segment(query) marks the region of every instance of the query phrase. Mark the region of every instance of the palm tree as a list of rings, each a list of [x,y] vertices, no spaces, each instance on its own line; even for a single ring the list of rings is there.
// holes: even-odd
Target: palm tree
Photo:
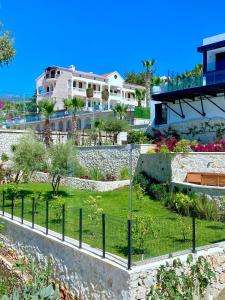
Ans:
[[[42,115],[43,114],[45,116],[44,133],[44,140],[46,145],[49,146],[52,141],[50,123],[49,118],[50,116],[54,111],[55,102],[51,99],[43,99],[38,103],[38,107]]]
[[[77,113],[83,109],[85,105],[84,101],[82,99],[78,97],[75,97],[71,99],[65,99],[63,100],[65,109],[72,112],[72,132],[75,139],[75,142],[79,144],[79,138],[77,134]]]
[[[104,120],[100,119],[98,119],[94,121],[94,129],[95,127],[98,131],[99,139],[99,143],[101,146],[102,142],[102,138],[101,133],[104,127]]]
[[[136,87],[135,92],[135,97],[138,101],[138,106],[141,106],[141,101],[145,99],[145,90],[141,89],[137,89]]]
[[[117,104],[113,110],[115,115],[117,115],[115,116],[119,115],[119,119],[122,120],[124,119],[127,114],[128,106],[129,105],[121,104]]]
[[[145,82],[146,90],[147,106],[150,106],[151,100],[151,90],[152,92],[151,85],[151,80],[153,76],[154,73],[153,68],[154,64],[155,66],[155,61],[153,58],[152,60],[148,60],[142,61],[143,66],[145,69]]]

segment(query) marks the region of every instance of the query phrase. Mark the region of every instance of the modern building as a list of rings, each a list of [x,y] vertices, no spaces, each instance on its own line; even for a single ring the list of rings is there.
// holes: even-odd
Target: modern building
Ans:
[[[225,34],[222,34],[203,39],[203,45],[197,48],[198,52],[202,54],[203,68],[203,72],[202,76],[198,76],[181,79],[177,76],[173,78],[169,77],[166,82],[156,89],[152,98],[150,123],[152,128],[167,128],[170,126],[181,128],[183,124],[185,127],[192,126],[197,126],[202,122],[210,121],[212,125],[215,122],[225,122],[225,38]]]
[[[59,111],[64,109],[63,99],[67,98],[71,98],[75,96],[82,98],[85,103],[85,111],[94,111],[92,110],[106,111],[112,109],[116,104],[121,103],[129,105],[130,107],[134,107],[138,105],[138,101],[135,97],[135,88],[144,89],[144,87],[125,83],[125,82],[121,75],[116,71],[105,74],[99,75],[89,72],[77,71],[73,65],[67,68],[51,66],[45,69],[45,71],[36,79],[37,95],[37,102],[44,98],[51,98],[55,100],[55,109]],[[102,99],[102,92],[106,89],[109,93],[109,98],[107,102]],[[87,88],[93,88],[93,98],[89,99],[86,94]],[[146,106],[146,98],[142,102],[142,106]]]

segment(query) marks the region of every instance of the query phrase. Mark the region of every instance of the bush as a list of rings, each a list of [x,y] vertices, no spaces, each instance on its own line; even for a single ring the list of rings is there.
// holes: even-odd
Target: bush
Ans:
[[[146,132],[140,131],[131,130],[128,134],[127,139],[128,144],[144,144],[149,143],[149,141],[145,133]]]
[[[159,151],[160,154],[166,154],[170,153],[170,151],[168,147],[166,146],[162,146]]]
[[[218,206],[215,200],[211,199],[207,199],[209,198],[205,195],[199,195],[201,196],[196,196],[194,200],[194,209],[197,214],[198,217],[209,220],[219,220],[221,216],[220,215]]]
[[[180,140],[179,142],[177,142],[176,146],[175,146],[173,151],[176,152],[190,152],[191,150],[190,143],[191,142],[185,139]]]
[[[126,180],[130,178],[130,174],[129,169],[127,166],[124,166],[124,167],[120,169],[119,178],[121,180]]]
[[[168,185],[166,184],[160,184],[152,183],[150,186],[149,190],[149,194],[156,200],[161,201],[162,199],[167,197],[168,193]]]
[[[104,176],[103,174],[100,170],[96,168],[93,168],[89,170],[88,175],[89,179],[93,180],[100,181],[104,180]]]

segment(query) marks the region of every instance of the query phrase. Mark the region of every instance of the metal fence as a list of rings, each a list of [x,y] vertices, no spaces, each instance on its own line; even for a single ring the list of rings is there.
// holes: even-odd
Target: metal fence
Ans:
[[[14,192],[10,195],[3,191],[1,208],[3,216],[13,219],[33,229],[42,231],[45,235],[56,236],[62,240],[76,245],[80,248],[91,249],[96,249],[95,254],[99,255],[103,258],[113,259],[126,265],[128,269],[131,269],[132,263],[135,264],[142,259],[164,255],[184,250],[191,252],[196,252],[196,247],[225,240],[225,223],[215,221],[210,222],[203,220],[196,219],[194,212],[192,217],[178,217],[169,215],[154,220],[154,227],[152,221],[148,224],[148,228],[143,230],[140,234],[135,233],[136,219],[129,220],[125,217],[118,217],[103,213],[99,217],[98,221],[93,221],[91,214],[87,207],[81,209],[79,206],[59,205],[57,208],[52,205],[55,200],[42,199],[40,204],[32,195],[21,193],[15,197]]]

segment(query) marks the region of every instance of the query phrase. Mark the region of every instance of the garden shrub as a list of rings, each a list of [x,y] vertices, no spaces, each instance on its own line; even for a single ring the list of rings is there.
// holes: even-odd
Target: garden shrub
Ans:
[[[104,180],[104,175],[99,169],[95,168],[91,168],[88,172],[88,175],[89,179],[93,180],[100,181]]]
[[[146,136],[145,132],[141,131],[132,130],[128,132],[127,140],[128,144],[144,144],[149,143],[148,137]]]
[[[202,256],[198,257],[194,263],[193,259],[193,255],[189,255],[187,259],[186,263],[182,263],[179,259],[173,261],[173,264],[166,263],[165,265],[161,265],[157,272],[157,280],[155,284],[151,288],[149,293],[147,297],[148,300],[157,300],[162,299],[166,300],[179,299],[191,299],[189,300],[198,299],[205,299],[205,293],[207,288],[215,277],[215,273],[212,267],[206,258]],[[188,269],[184,267],[188,265]]]
[[[170,151],[168,147],[164,145],[163,147],[162,145],[159,151],[160,154],[166,154],[170,153]]]
[[[223,219],[225,215],[225,207],[219,209],[218,205],[214,199],[210,199],[205,195],[188,194],[181,192],[169,192],[169,185],[167,184],[152,183],[147,191],[152,198],[156,200],[161,202],[164,206],[185,216],[192,216],[193,212],[195,212],[196,217],[208,220],[215,220]]]
[[[130,174],[129,169],[127,166],[124,166],[124,167],[120,169],[119,175],[119,179],[121,180],[125,180],[130,178]]]
[[[190,152],[191,150],[190,143],[191,142],[185,139],[181,139],[183,140],[178,141],[176,145],[173,150],[175,152]]]
[[[219,210],[218,206],[215,200],[211,199],[207,199],[209,198],[205,195],[198,195],[200,196],[195,196],[194,203],[194,211],[197,213],[198,217],[209,220],[219,220],[221,216]]]
[[[149,192],[150,196],[151,196],[155,199],[159,201],[160,201],[165,197],[168,195],[168,184],[164,184],[152,183],[149,188]]]

